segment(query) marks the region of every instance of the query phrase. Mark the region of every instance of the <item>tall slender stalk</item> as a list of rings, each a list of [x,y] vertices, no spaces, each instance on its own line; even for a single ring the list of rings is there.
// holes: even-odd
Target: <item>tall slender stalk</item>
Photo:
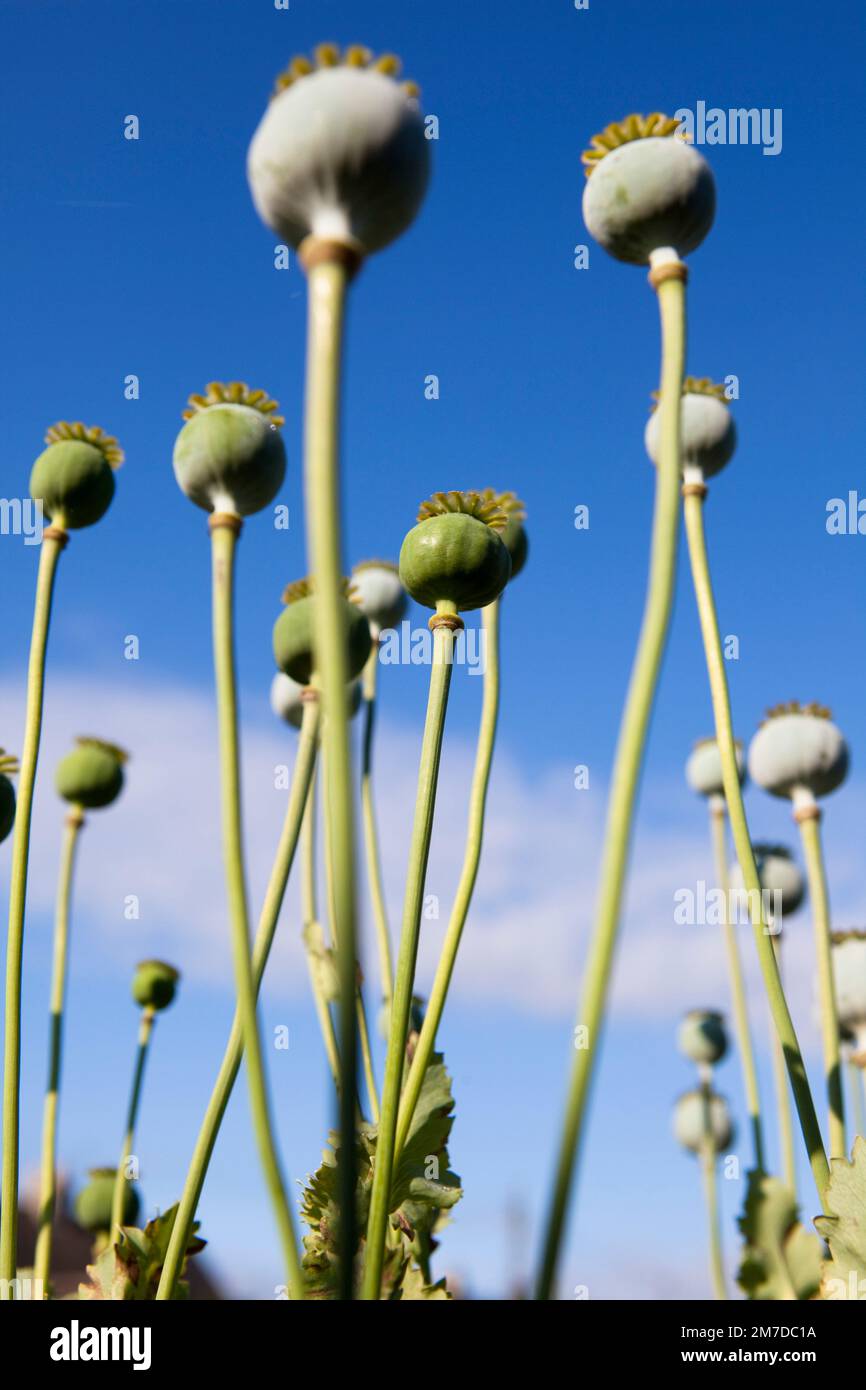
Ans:
[[[354,989],[356,1021],[360,1046],[361,1064],[364,1073],[371,1123],[379,1124],[379,1100],[373,1065],[371,1045],[365,1005],[359,974],[356,968]],[[339,939],[336,900],[336,878],[333,857],[333,840],[327,830],[329,820],[327,762],[325,757],[323,761],[324,804],[323,808],[325,827],[325,865],[328,903],[335,951],[339,954]]]
[[[396,1130],[418,947],[424,886],[428,861],[446,711],[452,669],[455,634],[453,622],[448,616],[433,617],[433,650],[429,692],[422,743],[393,1002],[391,1012],[380,1121],[376,1145],[361,1298],[368,1301],[379,1299],[395,1156]]]
[[[238,724],[233,619],[234,562],[240,519],[217,513],[211,519],[213,570],[213,636],[220,750],[223,851],[231,925],[235,980],[245,1053],[254,1132],[284,1255],[288,1284],[294,1298],[303,1298],[303,1282],[293,1220],[280,1165],[270,1113],[265,1070],[256,1009],[256,991],[251,955],[242,836]]]
[[[496,599],[481,611],[482,629],[485,635],[485,662],[482,709],[470,797],[467,837],[461,874],[426,1011],[400,1103],[395,1153],[398,1159],[406,1140],[433,1050],[476,880],[481,854],[486,802],[498,717],[500,684],[499,639],[500,600]]]
[[[310,697],[305,703],[284,821],[260,916],[253,950],[252,967],[255,990],[258,995],[274,938],[280,912],[299,837],[316,760],[320,716],[318,700]],[[239,1006],[236,1011],[222,1062],[200,1129],[188,1171],[156,1297],[159,1301],[173,1298],[211,1158],[225,1111],[237,1077],[244,1049],[244,1037]]]
[[[378,660],[378,634],[374,634],[374,641],[363,675],[364,724],[362,754],[361,801],[367,873],[378,947],[382,998],[386,1006],[390,1006],[393,993],[393,967],[388,920],[382,878],[377,825],[373,795],[372,772],[372,754],[376,707]]]
[[[598,1047],[620,917],[637,791],[651,713],[672,611],[679,515],[680,401],[684,369],[686,331],[684,266],[680,267],[683,278],[665,278],[657,287],[661,323],[662,357],[660,392],[660,463],[657,470],[649,574],[644,612],[618,739],[609,799],[601,871],[600,891],[578,1016],[586,1046],[575,1048],[552,1195],[548,1213],[536,1297],[546,1301],[553,1290],[586,1103]]]
[[[717,1157],[711,1122],[711,1106],[712,1092],[709,1083],[702,1085],[704,1134],[699,1157],[701,1165],[705,1199],[707,1211],[711,1272],[716,1300],[728,1300],[722,1255],[718,1203],[717,1172]]]
[[[43,1288],[43,1297],[48,1299],[56,1204],[56,1143],[62,1056],[62,1044],[68,957],[70,906],[76,851],[85,818],[81,807],[73,807],[67,816],[62,843],[56,902],[50,1006],[49,1057],[48,1077],[43,1109],[41,1172],[37,1238],[34,1262],[34,1281],[36,1289]]]
[[[40,553],[27,680],[25,726],[20,767],[12,854],[6,961],[4,1047],[2,1180],[0,1184],[0,1299],[12,1300],[17,1259],[20,1059],[21,1047],[21,994],[24,923],[33,796],[41,733],[46,652],[57,560],[69,537],[57,519],[44,533]]]
[[[798,822],[803,846],[812,911],[818,981],[824,1063],[829,1110],[829,1145],[831,1157],[847,1157],[847,1151],[838,1018],[832,960],[830,907],[820,828],[820,811],[816,805],[794,812]]]
[[[333,1023],[328,1002],[321,988],[320,972],[316,967],[311,951],[310,934],[320,929],[317,906],[315,843],[316,804],[314,771],[311,781],[302,830],[302,870],[301,889],[303,932],[314,1002],[327,1058],[335,1086],[339,1088],[339,1060]]]
[[[145,1068],[156,1012],[150,1007],[144,1007],[141,1012],[137,1049],[123,1144],[119,1165],[116,1171],[111,1213],[111,1239],[117,1238],[123,1223],[123,1215],[125,1184],[128,1180],[126,1170],[132,1151]]]
[[[327,759],[329,817],[325,829],[331,840],[335,869],[336,947],[340,989],[338,1039],[341,1080],[339,1091],[339,1297],[352,1299],[354,1256],[357,1247],[355,1109],[358,1044],[355,999],[357,950],[355,846],[351,761],[346,690],[348,675],[344,627],[341,614],[342,584],[339,465],[339,403],[346,288],[354,265],[345,248],[315,242],[306,263],[308,276],[308,332],[304,434],[304,471],[308,542],[316,593],[314,628],[316,661],[321,683],[325,719],[323,741]]]
[[[771,1052],[776,1096],[783,1179],[790,1192],[797,1197],[797,1175],[793,1125],[791,1109],[791,1095],[783,1048],[776,1028],[771,1027]],[[781,935],[777,932],[771,936],[780,976],[782,979]]]
[[[773,1020],[781,1042],[815,1183],[823,1207],[829,1178],[829,1167],[799,1045],[783,989],[771,937],[763,915],[761,887],[748,827],[739,779],[727,681],[704,536],[703,501],[706,489],[703,484],[685,484],[684,493],[685,524],[695,593],[705,652],[725,794],[735,848],[749,902],[752,927]]]
[[[729,908],[729,884],[725,803],[720,797],[717,803],[710,802],[710,816],[717,882],[724,895],[724,920],[723,927],[732,999],[735,1029],[743,1074],[743,1079],[752,1133],[756,1168],[765,1172],[765,1158],[757,1070],[750,1026],[744,981],[735,924],[731,920]]]

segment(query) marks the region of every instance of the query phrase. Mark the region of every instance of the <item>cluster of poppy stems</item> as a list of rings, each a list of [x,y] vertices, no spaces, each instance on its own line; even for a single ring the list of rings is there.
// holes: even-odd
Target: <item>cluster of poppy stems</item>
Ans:
[[[127,1122],[116,1168],[94,1170],[77,1200],[78,1220],[94,1236],[94,1259],[80,1297],[170,1299],[183,1295],[186,1263],[201,1247],[195,1216],[225,1108],[243,1063],[254,1132],[285,1264],[286,1292],[291,1299],[449,1299],[447,1284],[431,1270],[437,1232],[463,1191],[447,1157],[454,1097],[436,1040],[479,866],[499,701],[498,635],[502,595],[528,558],[524,508],[516,494],[487,487],[436,492],[423,502],[395,563],[370,559],[343,575],[339,440],[343,321],[348,288],[365,261],[411,226],[426,193],[430,158],[416,84],[402,81],[397,58],[326,44],[283,71],[250,145],[247,168],[252,199],[265,225],[296,249],[310,289],[303,472],[309,575],[287,585],[273,631],[272,709],[299,734],[285,817],[255,935],[247,900],[240,794],[241,757],[234,654],[236,545],[245,519],[268,508],[282,487],[287,462],[277,402],[262,388],[215,382],[190,397],[172,459],[180,490],[209,516],[224,866],[237,999],[235,1018],[178,1203],[140,1229],[133,1162],[136,1118],[154,1018],[174,1000],[179,973],[163,961],[144,961],[132,981],[141,1022]],[[687,779],[709,804],[720,887],[743,886],[772,1019],[781,1132],[786,1142],[782,1179],[769,1172],[739,948],[730,920],[725,927],[735,1021],[755,1149],[742,1227],[747,1247],[741,1284],[750,1297],[775,1297],[780,1245],[795,1297],[815,1297],[827,1276],[817,1238],[798,1225],[791,1097],[803,1132],[834,1267],[850,1234],[845,1206],[833,1193],[839,1167],[866,1166],[862,1139],[848,1161],[839,1068],[840,1046],[866,1065],[866,932],[831,933],[817,803],[843,781],[848,763],[846,743],[822,706],[777,707],[753,739],[747,762],[753,781],[790,802],[802,835],[815,922],[830,1127],[829,1163],[779,971],[779,923],[768,918],[761,889],[781,894],[785,915],[805,898],[802,877],[787,849],[751,842],[741,795],[745,759],[734,735],[703,529],[707,484],[734,456],[737,432],[723,386],[685,373],[685,260],[712,228],[715,182],[705,158],[678,135],[677,121],[653,112],[609,125],[585,152],[584,218],[591,235],[617,260],[647,267],[661,316],[661,372],[644,443],[656,470],[649,581],[611,784],[598,905],[578,1013],[589,1043],[574,1054],[534,1296],[553,1297],[617,938],[640,772],[671,614],[681,495],[716,728],[688,760]],[[7,958],[0,1284],[11,1298],[16,1270],[21,986],[31,807],[40,739],[47,642],[58,559],[73,531],[93,525],[109,510],[122,452],[98,427],[60,423],[50,430],[29,482],[48,519],[40,557],[21,762],[0,752],[0,836],[14,831]],[[303,938],[322,1039],[334,1081],[336,1120],[321,1167],[304,1188],[300,1246],[275,1135],[256,1002],[299,843],[302,863]],[[396,963],[382,886],[371,777],[379,639],[403,617],[408,596],[430,611],[433,653]],[[489,643],[463,867],[427,1006],[415,994],[415,964],[455,640],[472,611],[478,611]],[[99,739],[83,738],[57,769],[56,788],[69,807],[58,882],[49,1087],[45,1099],[40,1223],[35,1272],[50,1298],[61,1045],[74,855],[85,813],[111,805],[123,788],[126,754]],[[711,1072],[728,1047],[722,1014],[697,1010],[680,1026],[679,1047],[698,1068],[699,1085],[675,1104],[675,1136],[703,1161],[717,1293],[724,1295],[714,1184],[717,1155],[731,1143],[732,1124]],[[364,709],[361,807],[387,1051],[381,1091],[374,1075],[359,959],[354,775],[347,724]],[[329,936],[316,901],[316,773],[320,763]],[[729,867],[728,822],[737,858]]]

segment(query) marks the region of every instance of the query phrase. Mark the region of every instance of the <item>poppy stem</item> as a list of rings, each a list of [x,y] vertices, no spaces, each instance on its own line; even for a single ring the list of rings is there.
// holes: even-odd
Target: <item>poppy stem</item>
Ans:
[[[135,1129],[140,1102],[145,1068],[156,1012],[148,1006],[141,1011],[137,1050],[124,1139],[120,1162],[116,1171],[111,1213],[111,1239],[118,1239],[123,1223],[124,1193],[127,1180],[127,1168],[132,1151]]]
[[[571,1190],[572,1177],[582,1135],[583,1119],[599,1042],[621,912],[638,785],[672,610],[679,519],[680,405],[685,359],[685,267],[681,265],[681,277],[664,278],[656,287],[661,321],[662,355],[659,408],[660,420],[660,460],[657,471],[648,584],[643,619],[619,733],[609,797],[601,871],[600,891],[575,1034],[574,1052],[554,1183],[548,1214],[536,1298],[544,1301],[552,1297]]]
[[[470,797],[469,820],[462,870],[436,973],[400,1103],[395,1153],[398,1160],[406,1141],[435,1044],[455,963],[475,884],[481,855],[487,792],[492,762],[498,716],[500,683],[499,640],[500,599],[481,609],[482,630],[485,635],[485,661],[482,709]]]
[[[379,1300],[395,1158],[396,1126],[405,1061],[426,874],[429,853],[445,719],[453,662],[455,632],[450,623],[434,621],[433,650],[428,700],[421,751],[394,995],[392,1004],[379,1129],[377,1135],[361,1297],[367,1301]]]
[[[703,1116],[703,1140],[699,1154],[701,1166],[708,1224],[711,1276],[716,1299],[724,1301],[728,1299],[722,1254],[718,1204],[717,1169],[717,1158],[711,1123],[711,1106],[712,1092],[709,1084],[705,1083],[701,1088]]]
[[[771,1053],[776,1095],[783,1179],[791,1194],[797,1198],[797,1176],[793,1126],[791,1108],[791,1094],[783,1049],[776,1028],[771,1027]],[[772,937],[773,945],[780,976],[782,971],[781,934],[775,933]]]
[[[747,895],[754,938],[775,1027],[781,1042],[815,1183],[823,1207],[829,1178],[829,1169],[801,1051],[784,993],[768,925],[764,918],[763,897],[742,797],[731,716],[729,693],[705,541],[703,505],[706,488],[701,484],[685,484],[684,511],[690,561],[704,647],[714,716],[716,737],[721,759],[724,789],[734,844]]]
[[[62,1041],[68,959],[68,945],[71,895],[77,846],[84,821],[84,811],[78,806],[71,809],[66,819],[62,844],[56,903],[50,1009],[48,1078],[43,1110],[41,1174],[37,1237],[34,1261],[34,1284],[37,1291],[41,1289],[43,1298],[49,1298],[49,1289],[56,1205],[56,1143],[62,1056]]]
[[[213,636],[220,752],[223,852],[230,917],[237,1000],[243,1036],[252,1118],[261,1164],[269,1191],[285,1260],[288,1286],[294,1299],[303,1298],[303,1281],[292,1215],[278,1155],[268,1099],[266,1075],[256,1009],[257,994],[251,956],[242,835],[238,723],[233,614],[234,565],[240,521],[235,517],[215,513],[210,521],[213,567]]]
[[[24,737],[20,766],[12,855],[6,961],[3,1104],[2,1181],[0,1185],[0,1299],[13,1299],[17,1262],[20,1070],[21,1050],[21,994],[24,927],[32,806],[42,723],[46,651],[57,562],[68,538],[64,528],[56,522],[44,533],[40,553],[28,670]]]
[[[829,1110],[829,1149],[831,1157],[847,1157],[847,1151],[838,1018],[832,960],[831,925],[829,898],[820,827],[820,811],[816,805],[794,813],[799,826],[804,853],[812,912],[817,968],[824,1062]]]
[[[364,717],[361,790],[362,815],[368,880],[378,947],[383,1004],[390,1006],[393,993],[393,965],[388,920],[382,878],[378,831],[373,795],[372,756],[376,706],[378,662],[378,636],[374,634],[374,641],[363,675]]]
[[[300,833],[316,760],[320,717],[318,699],[312,698],[305,702],[284,822],[273,864],[255,938],[252,963],[255,990],[258,995],[271,949]],[[218,1075],[201,1125],[182,1194],[156,1296],[161,1301],[174,1298],[210,1161],[225,1111],[237,1077],[244,1049],[244,1040],[240,1011],[238,1006]]]
[[[328,1002],[321,987],[321,975],[316,963],[315,951],[320,948],[321,925],[318,918],[316,885],[315,846],[316,805],[314,769],[302,827],[302,874],[301,887],[303,935],[314,1002],[328,1062],[336,1088],[339,1089],[339,1060],[335,1032]]]

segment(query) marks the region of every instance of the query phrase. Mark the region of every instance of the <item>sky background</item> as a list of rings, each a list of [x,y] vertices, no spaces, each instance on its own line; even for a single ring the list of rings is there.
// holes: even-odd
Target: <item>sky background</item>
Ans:
[[[60,418],[97,423],[120,438],[127,456],[109,515],[73,539],[61,563],[50,651],[43,758],[37,792],[25,966],[22,1173],[37,1163],[46,1049],[52,901],[62,820],[51,771],[77,733],[96,733],[132,750],[125,796],[85,830],[76,887],[60,1149],[74,1187],[88,1167],[116,1161],[137,1029],[128,986],[137,959],[164,955],[184,972],[179,1001],[157,1026],[138,1140],[148,1213],[176,1200],[226,1035],[234,998],[218,849],[206,519],[176,489],[170,458],[186,397],[213,379],[241,378],[274,394],[286,416],[288,533],[262,515],[248,521],[240,550],[238,639],[251,900],[260,901],[283,811],[273,767],[293,760],[293,737],[269,713],[270,634],[285,583],[306,573],[300,466],[305,304],[302,272],[274,269],[275,238],[257,219],[245,182],[245,151],[279,69],[324,38],[398,52],[439,124],[430,192],[412,231],[366,266],[352,290],[346,357],[344,483],[346,560],[395,555],[422,499],[441,487],[513,487],[527,502],[531,560],[504,603],[502,716],[482,873],[441,1035],[457,1101],[450,1157],[466,1188],[436,1262],[478,1296],[498,1297],[534,1264],[559,1125],[582,960],[591,926],[607,782],[642,603],[654,478],[641,439],[658,370],[657,306],[643,274],[590,245],[588,270],[574,269],[574,246],[590,242],[581,218],[581,152],[594,132],[631,112],[714,106],[782,109],[782,153],[766,158],[757,145],[706,148],[719,190],[716,226],[691,262],[688,370],[739,381],[737,457],[712,486],[706,512],[722,630],[740,639],[728,671],[738,734],[749,739],[766,705],[793,698],[829,703],[854,752],[851,776],[826,806],[825,829],[836,926],[864,925],[865,536],[828,536],[826,502],[865,486],[863,464],[864,182],[854,165],[865,43],[860,6],[797,0],[705,6],[609,0],[416,5],[349,0],[153,0],[148,5],[4,0],[0,97],[0,415],[3,433],[2,497],[22,497],[46,427]],[[562,1271],[561,1296],[585,1285],[592,1299],[709,1296],[698,1170],[670,1138],[671,1101],[693,1078],[674,1041],[682,1011],[729,1005],[721,941],[713,928],[675,926],[673,892],[711,877],[705,809],[686,788],[681,770],[693,740],[712,730],[693,596],[681,562],[675,620],[650,738],[614,992]],[[297,1182],[317,1165],[332,1109],[300,948],[297,891],[290,889],[263,998],[263,1027],[290,1026],[291,1048],[268,1057],[286,1170]],[[272,1298],[281,1264],[239,1085],[199,1208],[211,1266],[237,1296]],[[392,922],[398,920],[426,681],[423,667],[384,668],[376,779]],[[458,875],[481,681],[456,670],[428,886],[441,900],[441,919],[424,924],[420,984],[430,979]],[[19,753],[37,548],[1,536],[0,744]],[[789,924],[791,1005],[818,1082],[808,910]],[[746,800],[755,837],[795,842],[788,808],[752,788]],[[727,1261],[733,1267],[743,1181],[722,1183]],[[743,1112],[738,1063],[731,1055],[718,1076],[738,1118]],[[763,1001],[745,933],[755,1027],[767,1057]],[[574,765],[589,766],[590,789],[573,789]],[[140,920],[124,920],[126,895],[140,896]],[[140,117],[140,140],[123,139],[126,115]],[[805,1166],[800,1184],[807,1214],[816,1209]],[[128,373],[140,377],[140,399],[123,398]],[[769,1066],[761,1064],[765,1107],[773,1113]],[[574,529],[576,505],[589,506],[589,530]],[[440,377],[439,400],[424,399],[427,375]],[[127,635],[139,637],[140,659],[123,658]],[[370,1009],[375,1014],[375,957],[369,953]]]

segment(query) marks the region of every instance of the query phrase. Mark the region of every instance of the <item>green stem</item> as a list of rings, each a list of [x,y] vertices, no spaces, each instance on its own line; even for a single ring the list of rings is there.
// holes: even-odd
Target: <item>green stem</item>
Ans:
[[[376,695],[378,664],[378,637],[375,633],[373,644],[365,669],[363,680],[364,717],[361,792],[362,814],[367,871],[378,947],[383,1002],[389,1006],[393,995],[393,968],[387,912],[383,888],[377,826],[372,785],[372,753],[376,706]]]
[[[19,1133],[19,1095],[21,1048],[21,994],[24,926],[32,806],[42,722],[46,650],[57,561],[68,537],[56,517],[50,532],[44,535],[41,547],[28,668],[25,725],[18,786],[11,869],[6,964],[4,1052],[2,1176],[0,1184],[0,1298],[12,1300],[17,1259]]]
[[[672,610],[679,515],[680,405],[685,353],[685,286],[681,280],[667,279],[658,286],[662,341],[660,409],[660,461],[657,471],[649,575],[643,619],[619,733],[610,792],[601,869],[601,887],[578,1016],[581,1033],[577,1033],[554,1183],[548,1215],[536,1298],[546,1300],[552,1295],[590,1082],[597,1053],[619,923],[639,778]],[[576,1046],[579,1035],[585,1045]]]
[[[365,1005],[358,972],[356,968],[354,989],[356,1021],[371,1120],[374,1125],[379,1123],[379,1099],[373,1066],[371,1045]],[[339,941],[336,899],[336,878],[333,860],[333,840],[327,830],[329,822],[327,760],[323,758],[324,805],[323,810],[326,829],[325,837],[325,873],[333,943],[339,959]],[[363,1118],[359,1102],[358,1118]]]
[[[750,1026],[744,981],[735,925],[728,910],[729,892],[725,804],[720,798],[720,804],[710,806],[711,829],[718,886],[723,891],[725,907],[723,928],[732,999],[735,1029],[743,1073],[744,1086],[752,1131],[756,1169],[765,1172],[765,1158],[757,1070]]]
[[[485,635],[485,661],[482,708],[471,789],[466,846],[461,874],[426,1011],[400,1103],[395,1152],[398,1158],[405,1144],[435,1043],[462,935],[474,890],[481,854],[486,802],[498,717],[500,684],[499,639],[500,600],[496,600],[481,611],[482,630]]]
[[[748,898],[753,932],[773,1020],[781,1042],[809,1158],[820,1200],[823,1206],[830,1173],[799,1044],[784,994],[770,932],[764,919],[761,886],[750,837],[740,785],[726,674],[709,568],[704,531],[702,492],[689,492],[684,499],[685,522],[694,587],[704,647],[714,715],[716,736],[721,758],[724,789],[736,853]]]
[[[432,668],[420,760],[393,1004],[391,1012],[380,1121],[375,1155],[361,1298],[368,1301],[379,1299],[394,1166],[396,1129],[418,947],[424,887],[429,854],[442,742],[452,668],[455,632],[445,621],[434,625]]]
[[[265,1070],[256,1009],[257,995],[251,958],[245,873],[243,860],[237,700],[234,649],[233,612],[234,565],[238,529],[221,516],[211,527],[213,564],[213,633],[220,753],[223,851],[229,907],[238,1008],[241,1021],[254,1132],[284,1254],[288,1284],[294,1298],[303,1298],[303,1283],[292,1215],[281,1170],[270,1114]]]
[[[333,1023],[328,1002],[321,987],[321,975],[313,956],[313,950],[320,947],[321,926],[318,919],[316,887],[315,846],[315,821],[316,817],[315,774],[312,775],[302,831],[302,879],[301,886],[303,935],[314,1002],[327,1058],[335,1086],[339,1089],[339,1060]]]
[[[145,1007],[141,1014],[138,1039],[138,1044],[121,1158],[116,1173],[112,1204],[111,1227],[112,1239],[119,1236],[123,1223],[123,1215],[125,1184],[128,1180],[127,1169],[133,1146],[135,1130],[143,1083],[144,1073],[155,1016],[153,1008]]]
[[[231,1031],[217,1078],[204,1116],[188,1171],[156,1297],[168,1301],[174,1297],[210,1161],[225,1111],[237,1077],[244,1049],[240,1010],[236,1009]],[[319,725],[319,705],[315,699],[305,703],[284,822],[259,920],[254,946],[252,964],[255,990],[258,995],[273,942],[279,916],[300,833],[315,764]]]
[[[776,1029],[771,1027],[771,1051],[777,1106],[783,1177],[785,1184],[796,1199],[797,1193],[797,1176],[793,1122],[791,1108],[791,1094],[782,1046]],[[782,974],[781,935],[777,932],[771,937],[781,980]]]
[[[43,1113],[40,1193],[38,1215],[38,1226],[34,1264],[34,1282],[36,1290],[43,1289],[42,1297],[48,1299],[56,1205],[56,1143],[62,1056],[62,1042],[67,972],[69,927],[72,882],[79,835],[84,822],[84,810],[75,806],[67,816],[62,843],[56,902],[50,1010],[49,1049],[49,1069]]]
[[[316,591],[314,639],[324,707],[323,741],[327,757],[328,802],[330,810],[325,832],[331,837],[336,876],[335,887],[336,911],[335,934],[340,987],[338,1041],[341,1076],[339,1091],[339,1294],[345,1301],[353,1297],[354,1258],[357,1247],[355,1109],[358,1046],[355,1005],[357,948],[355,850],[351,760],[346,692],[348,674],[343,611],[339,482],[339,401],[344,314],[349,271],[345,261],[329,259],[314,264],[308,271],[308,330],[304,441],[304,472],[308,543]]]
[[[832,960],[831,925],[828,889],[820,831],[820,813],[816,806],[807,808],[807,813],[794,815],[798,821],[804,852],[812,911],[819,992],[824,1061],[829,1111],[829,1148],[831,1157],[847,1157],[838,1018]]]
[[[704,1125],[704,1137],[700,1153],[704,1191],[707,1211],[712,1281],[716,1300],[728,1300],[722,1256],[718,1203],[717,1176],[717,1159],[711,1123],[711,1088],[705,1084],[702,1088]]]

